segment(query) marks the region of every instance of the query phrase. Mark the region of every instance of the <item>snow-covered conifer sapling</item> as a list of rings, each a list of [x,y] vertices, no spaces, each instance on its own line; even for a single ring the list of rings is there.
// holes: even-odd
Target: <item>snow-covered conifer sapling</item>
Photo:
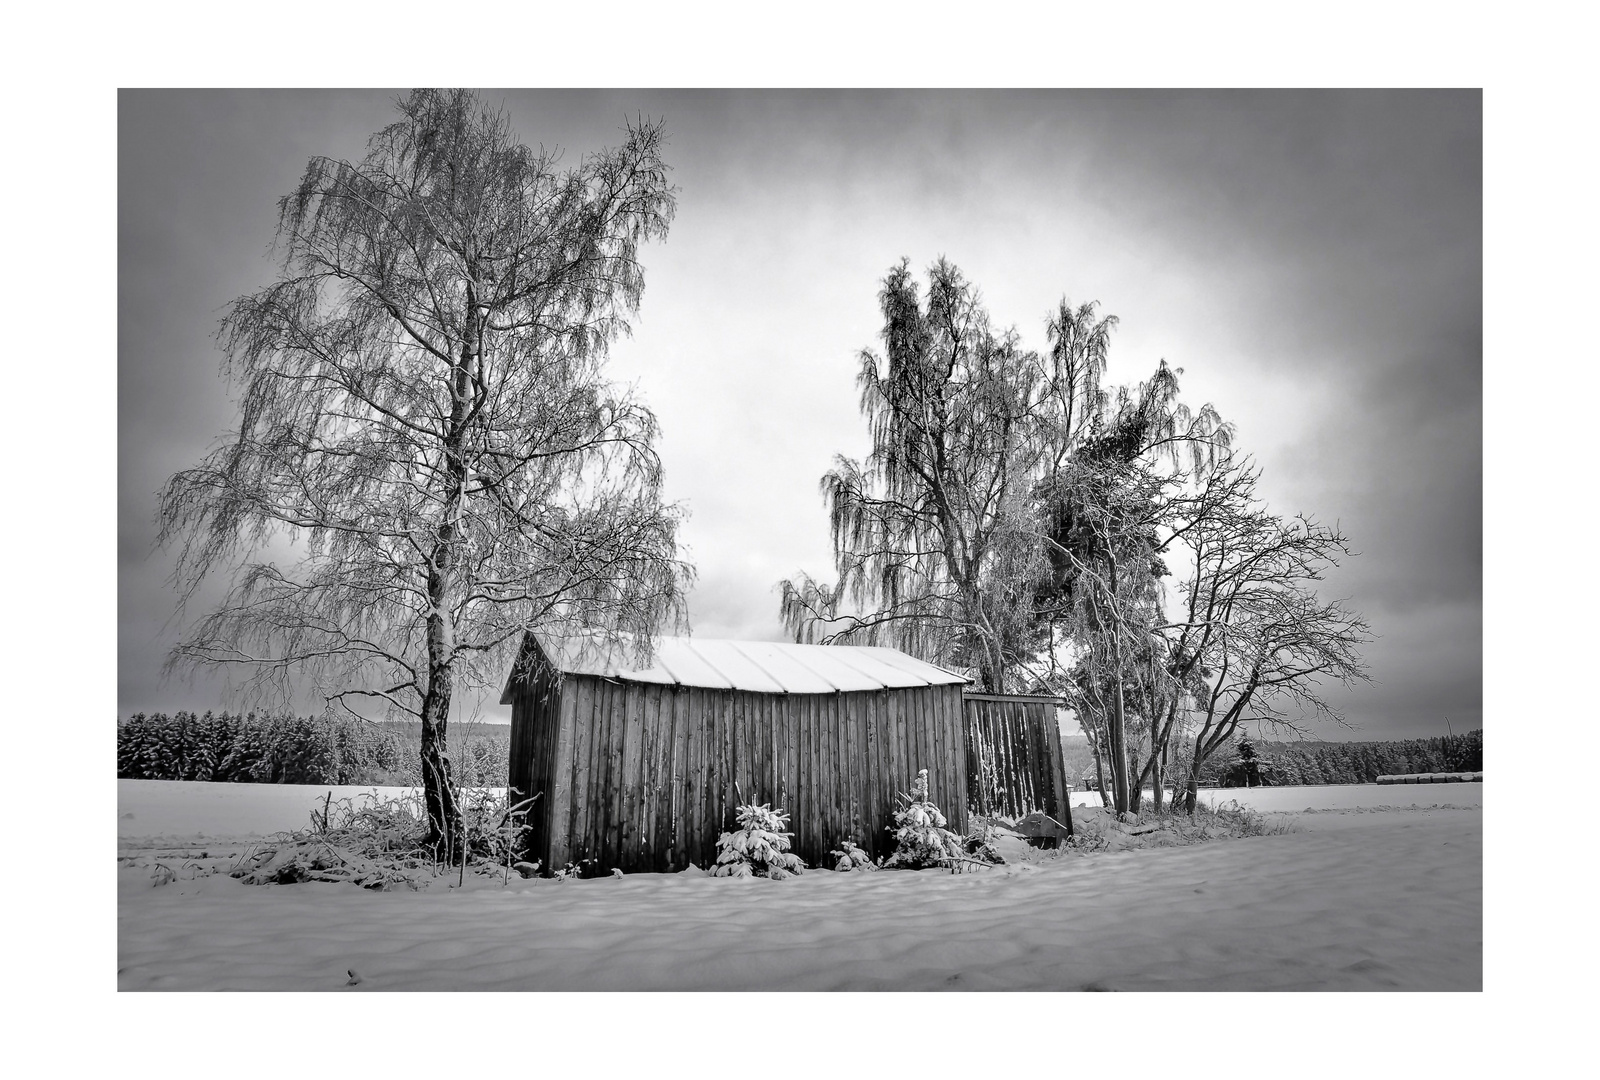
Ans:
[[[841,843],[842,850],[831,850],[829,854],[837,858],[836,870],[840,872],[859,870],[873,871],[877,869],[868,854],[851,840],[847,839]]]
[[[789,851],[791,834],[783,831],[789,819],[782,810],[775,810],[766,805],[745,804],[737,808],[738,831],[722,834],[717,841],[719,853],[711,871],[713,875],[734,877],[763,876],[776,880],[802,873],[805,866],[798,856]]]
[[[902,793],[901,798],[906,801],[905,807],[894,814],[896,849],[885,862],[883,866],[913,869],[936,866],[952,866],[965,855],[961,839],[945,828],[946,818],[929,797],[928,771],[924,769],[919,771],[909,796]]]

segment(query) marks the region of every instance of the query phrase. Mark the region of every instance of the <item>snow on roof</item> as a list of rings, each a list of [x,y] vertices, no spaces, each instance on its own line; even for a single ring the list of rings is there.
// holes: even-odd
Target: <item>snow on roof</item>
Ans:
[[[556,668],[568,674],[598,676],[622,681],[771,693],[807,694],[964,684],[970,680],[893,648],[866,646],[829,646],[771,642],[669,637],[656,639],[653,662],[647,667],[637,667],[627,641],[608,644],[598,637],[577,636],[558,638],[536,635],[541,650]],[[501,704],[512,702],[512,688],[509,679]]]

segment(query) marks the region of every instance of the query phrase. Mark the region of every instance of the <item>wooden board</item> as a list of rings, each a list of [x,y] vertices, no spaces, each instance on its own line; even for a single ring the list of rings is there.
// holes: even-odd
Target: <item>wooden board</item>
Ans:
[[[552,685],[552,703],[562,723],[571,726],[572,738],[564,760],[558,760],[555,766],[565,772],[568,778],[565,803],[552,803],[551,810],[565,820],[566,847],[561,857],[563,863],[583,857],[580,853],[585,845],[586,811],[591,784],[589,757],[592,747],[593,718],[579,718],[569,702],[564,710],[559,705],[559,694]],[[552,850],[547,857],[549,863],[555,863],[555,854]]]
[[[634,869],[639,872],[654,869],[656,860],[660,853],[661,818],[658,795],[661,785],[661,763],[670,747],[671,699],[673,691],[671,687],[656,686],[647,688],[648,707],[642,718],[645,727],[642,740],[639,770],[636,782],[638,790],[638,808],[636,812],[637,839],[634,854]]]
[[[666,769],[668,787],[661,805],[668,816],[664,833],[665,855],[658,865],[661,870],[678,870],[686,866],[684,816],[688,801],[688,785],[690,781],[687,762],[689,713],[689,692],[682,688],[674,688],[671,695],[673,704],[670,755]]]
[[[547,702],[541,709],[549,721],[548,726],[554,736],[550,741],[547,752],[546,773],[551,783],[540,801],[548,800],[546,819],[549,823],[549,848],[551,861],[558,859],[565,863],[570,849],[573,774],[570,764],[572,758],[576,726],[572,712],[550,707]]]

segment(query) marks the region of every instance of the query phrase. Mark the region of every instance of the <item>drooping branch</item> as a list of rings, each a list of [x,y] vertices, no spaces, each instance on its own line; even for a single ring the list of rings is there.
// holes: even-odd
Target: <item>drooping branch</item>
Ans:
[[[399,102],[400,119],[374,136],[358,163],[315,157],[279,208],[279,280],[229,306],[219,334],[226,371],[242,391],[237,431],[200,464],[173,477],[160,497],[160,541],[178,549],[174,583],[185,597],[216,572],[266,548],[272,557],[244,571],[218,610],[198,621],[172,658],[174,668],[222,665],[251,673],[245,687],[314,692],[341,706],[367,699],[423,716],[430,813],[447,811],[434,782],[449,779],[441,736],[454,692],[497,685],[526,630],[559,625],[644,636],[681,622],[690,569],[675,553],[680,510],[662,503],[656,421],[647,408],[603,378],[605,351],[627,329],[643,293],[639,245],[664,237],[675,207],[657,122],[629,127],[623,146],[587,156],[573,169],[517,141],[505,116],[462,91],[417,91]]]

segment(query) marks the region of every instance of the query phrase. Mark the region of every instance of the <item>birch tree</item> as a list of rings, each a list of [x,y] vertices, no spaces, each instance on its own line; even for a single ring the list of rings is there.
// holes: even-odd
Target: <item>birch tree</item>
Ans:
[[[225,601],[195,624],[173,653],[169,666],[242,669],[247,697],[310,689],[349,709],[364,702],[419,719],[430,842],[446,857],[462,856],[446,734],[452,701],[503,680],[525,630],[566,626],[632,635],[636,643],[681,617],[690,568],[676,556],[677,509],[661,501],[655,418],[640,402],[602,377],[608,345],[627,330],[645,286],[639,246],[665,237],[675,205],[657,122],[629,126],[621,146],[585,156],[571,167],[516,140],[506,116],[464,91],[420,90],[397,103],[401,118],[375,135],[358,163],[315,157],[279,208],[277,280],[229,306],[218,334],[226,372],[242,390],[239,427],[199,465],[173,476],[160,496],[160,540],[177,548],[175,582],[186,599],[208,574],[238,568]],[[291,541],[291,558],[271,557]]]
[[[942,259],[930,269],[925,302],[905,261],[889,272],[881,290],[884,354],[863,350],[858,378],[862,412],[871,426],[873,448],[864,462],[839,457],[820,483],[829,511],[837,578],[831,586],[804,576],[781,583],[783,620],[798,640],[893,645],[925,659],[975,670],[979,685],[992,693],[1005,690],[1008,672],[1032,647],[1031,588],[1042,565],[1031,517],[1031,489],[1045,450],[1039,431],[1047,376],[1037,354],[1022,349],[1014,332],[995,331],[977,293],[957,269]]]

